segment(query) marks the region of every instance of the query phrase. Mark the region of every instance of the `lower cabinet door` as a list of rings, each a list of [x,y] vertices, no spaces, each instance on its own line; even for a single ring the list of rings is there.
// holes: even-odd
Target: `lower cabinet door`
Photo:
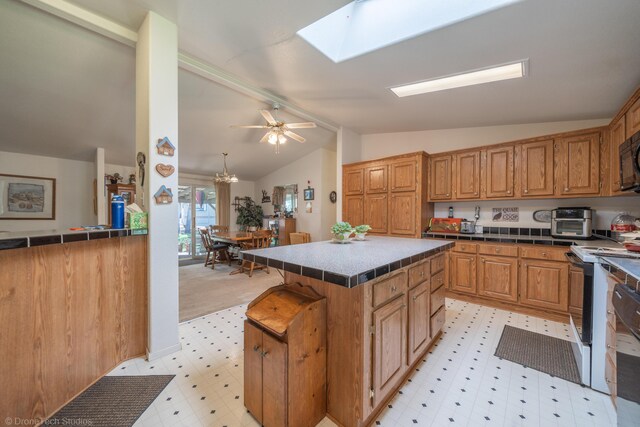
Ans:
[[[407,346],[406,338],[407,334],[407,322],[406,297],[404,296],[391,301],[373,312],[374,332],[374,346],[372,366],[373,370],[373,407],[377,407],[399,382],[407,368],[406,362]]]
[[[511,302],[517,302],[517,276],[518,260],[514,258],[487,256],[480,256],[480,262],[478,265],[478,295]]]
[[[409,235],[416,235],[416,199],[417,197],[415,192],[411,192],[407,193],[392,193],[390,197],[390,234]]]
[[[363,216],[364,212],[364,195],[355,195],[353,196],[345,196],[343,204],[343,221],[348,222],[354,226],[362,224],[365,224]]]
[[[263,333],[263,350],[262,354],[263,384],[263,414],[262,425],[265,427],[287,426],[287,344],[277,340],[266,333]]]
[[[451,290],[475,295],[477,293],[476,260],[476,254],[456,253],[450,253],[450,264],[451,262],[450,272]]]
[[[262,422],[263,402],[262,384],[263,376],[262,366],[263,336],[263,332],[252,324],[245,320],[244,325],[244,405],[254,417],[260,422]]]
[[[520,303],[528,305],[558,311],[567,312],[568,308],[568,285],[569,267],[567,263],[549,261],[527,260],[522,262],[520,282]]]
[[[430,342],[430,333],[429,329],[430,317],[430,283],[427,281],[410,290],[408,294],[409,297],[408,302],[409,342],[408,363],[410,365],[418,358]]]

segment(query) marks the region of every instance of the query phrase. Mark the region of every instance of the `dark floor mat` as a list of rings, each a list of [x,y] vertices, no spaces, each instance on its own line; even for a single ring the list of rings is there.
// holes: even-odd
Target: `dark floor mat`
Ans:
[[[175,375],[154,375],[150,376],[105,376],[65,406],[43,424],[48,425],[67,425],[72,422],[76,425],[83,425],[111,427],[130,427],[151,404],[173,378]]]
[[[503,330],[501,338],[494,354],[496,356],[557,377],[576,383],[581,384],[579,371],[574,356],[571,342],[526,330],[513,327],[506,325]]]

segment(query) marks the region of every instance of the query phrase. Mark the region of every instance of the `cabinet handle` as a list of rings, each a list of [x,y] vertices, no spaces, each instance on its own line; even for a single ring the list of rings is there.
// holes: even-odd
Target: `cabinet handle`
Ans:
[[[612,310],[608,310],[607,308],[607,314],[611,314],[609,315],[613,314],[613,311]]]
[[[261,352],[261,356],[264,358],[270,353],[267,351],[265,352]]]
[[[420,277],[424,277],[424,271],[420,271]]]
[[[397,289],[396,286],[392,286],[391,290],[392,292],[396,292]]]
[[[609,349],[614,348],[612,345],[608,345],[608,343],[606,347]]]
[[[476,193],[474,193],[475,196],[479,196],[478,195],[477,191]]]
[[[542,256],[546,257],[548,255],[546,254],[548,253],[544,252],[543,251]]]
[[[485,259],[481,259],[481,262],[484,263],[485,263]]]
[[[566,186],[564,189],[565,192],[568,192],[569,190],[568,186],[567,188]]]
[[[496,250],[496,253],[500,253],[501,251],[501,249],[500,248],[496,248],[495,252]]]
[[[413,296],[412,300],[415,301],[417,300],[417,296]]]
[[[511,190],[509,190],[508,189],[507,194],[511,194]]]
[[[524,192],[526,194],[530,191],[527,189],[525,189]]]
[[[255,345],[254,344],[253,350],[254,352],[258,352],[260,347],[261,346]]]

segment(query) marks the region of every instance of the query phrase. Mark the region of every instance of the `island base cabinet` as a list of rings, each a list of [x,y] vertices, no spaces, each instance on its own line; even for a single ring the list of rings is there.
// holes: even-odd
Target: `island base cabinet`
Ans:
[[[409,338],[408,364],[411,365],[419,358],[428,345],[430,341],[430,283],[426,281],[409,291],[408,296]]]
[[[374,369],[373,382],[373,407],[377,406],[398,383],[402,379],[407,367],[405,362],[407,347],[406,343],[407,311],[404,297],[400,297],[373,312],[374,328],[374,341],[373,364]]]

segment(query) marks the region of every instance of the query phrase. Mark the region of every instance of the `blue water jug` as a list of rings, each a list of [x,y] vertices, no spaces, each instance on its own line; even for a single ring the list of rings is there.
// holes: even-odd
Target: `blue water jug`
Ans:
[[[116,229],[121,229],[125,228],[125,202],[121,195],[113,194],[111,201],[111,228]]]

